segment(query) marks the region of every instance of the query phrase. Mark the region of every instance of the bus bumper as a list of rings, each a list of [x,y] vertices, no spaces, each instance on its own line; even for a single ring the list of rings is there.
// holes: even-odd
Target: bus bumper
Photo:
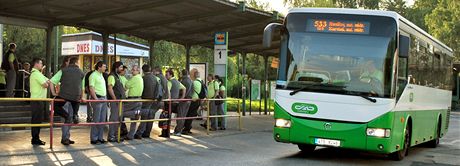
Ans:
[[[291,126],[287,128],[274,127],[274,139],[279,142],[298,144],[308,144],[322,146],[328,146],[326,145],[318,145],[316,141],[318,139],[325,139],[329,140],[340,141],[340,146],[330,146],[332,147],[352,149],[371,151],[371,152],[388,154],[397,150],[395,147],[391,146],[391,138],[384,138],[369,136],[366,135],[367,123],[356,123],[336,122],[332,122],[324,120],[318,120],[299,118],[290,116]]]

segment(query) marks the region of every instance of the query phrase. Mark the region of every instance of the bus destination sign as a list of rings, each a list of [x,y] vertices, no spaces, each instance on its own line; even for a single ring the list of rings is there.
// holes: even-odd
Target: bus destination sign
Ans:
[[[334,20],[316,19],[308,19],[307,22],[307,31],[310,32],[315,32],[336,33],[341,33],[360,34],[369,34],[370,24],[369,22],[357,21]]]

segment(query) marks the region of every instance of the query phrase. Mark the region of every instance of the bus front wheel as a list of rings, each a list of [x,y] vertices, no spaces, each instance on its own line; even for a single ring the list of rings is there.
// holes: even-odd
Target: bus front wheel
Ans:
[[[302,153],[310,153],[314,151],[316,147],[315,145],[302,144],[298,144],[298,148],[300,149]]]
[[[411,131],[410,125],[406,125],[405,133],[404,136],[404,140],[403,149],[400,150],[396,152],[390,154],[390,158],[394,159],[392,160],[400,161],[406,156],[408,155],[410,146],[410,142],[411,134],[410,129]]]

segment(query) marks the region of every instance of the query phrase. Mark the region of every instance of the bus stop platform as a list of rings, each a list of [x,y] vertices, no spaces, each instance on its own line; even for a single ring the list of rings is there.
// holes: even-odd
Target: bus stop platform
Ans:
[[[85,158],[85,160],[91,160],[95,165],[111,163],[110,161],[120,160],[133,162],[127,162],[127,164],[136,164],[134,156],[149,156],[153,155],[158,156],[163,156],[162,152],[154,154],[149,154],[149,151],[157,151],[160,146],[165,155],[177,150],[190,152],[189,147],[212,148],[212,144],[208,144],[201,140],[207,138],[216,138],[245,133],[258,132],[262,131],[271,132],[273,125],[273,116],[269,115],[254,115],[242,117],[242,130],[238,130],[238,118],[227,118],[227,130],[210,131],[209,136],[206,132],[206,129],[198,125],[205,121],[196,119],[193,123],[192,135],[173,136],[172,133],[170,138],[158,137],[161,131],[156,122],[154,124],[154,128],[151,134],[151,138],[147,138],[130,140],[119,143],[110,143],[95,145],[90,144],[89,136],[90,132],[90,127],[83,126],[73,127],[71,131],[71,139],[75,141],[74,145],[65,146],[60,143],[61,133],[61,129],[58,127],[54,129],[54,133],[53,150],[49,146],[49,128],[42,128],[40,135],[41,139],[47,143],[43,146],[34,146],[30,144],[31,135],[30,130],[4,131],[0,135],[0,145],[3,149],[0,153],[0,165],[27,165],[31,164],[56,165],[64,165],[72,163],[78,165],[78,158]],[[176,123],[172,122],[171,133],[174,128]],[[106,138],[108,126],[106,128],[104,137]],[[237,114],[231,112],[228,114]]]

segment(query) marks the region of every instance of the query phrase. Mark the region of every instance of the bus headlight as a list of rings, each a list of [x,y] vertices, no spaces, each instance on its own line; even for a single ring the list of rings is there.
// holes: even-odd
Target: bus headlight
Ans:
[[[389,129],[373,128],[367,128],[366,133],[368,136],[383,137],[390,137],[391,130]]]
[[[290,120],[282,119],[275,119],[275,127],[290,128],[291,126],[291,122]]]

